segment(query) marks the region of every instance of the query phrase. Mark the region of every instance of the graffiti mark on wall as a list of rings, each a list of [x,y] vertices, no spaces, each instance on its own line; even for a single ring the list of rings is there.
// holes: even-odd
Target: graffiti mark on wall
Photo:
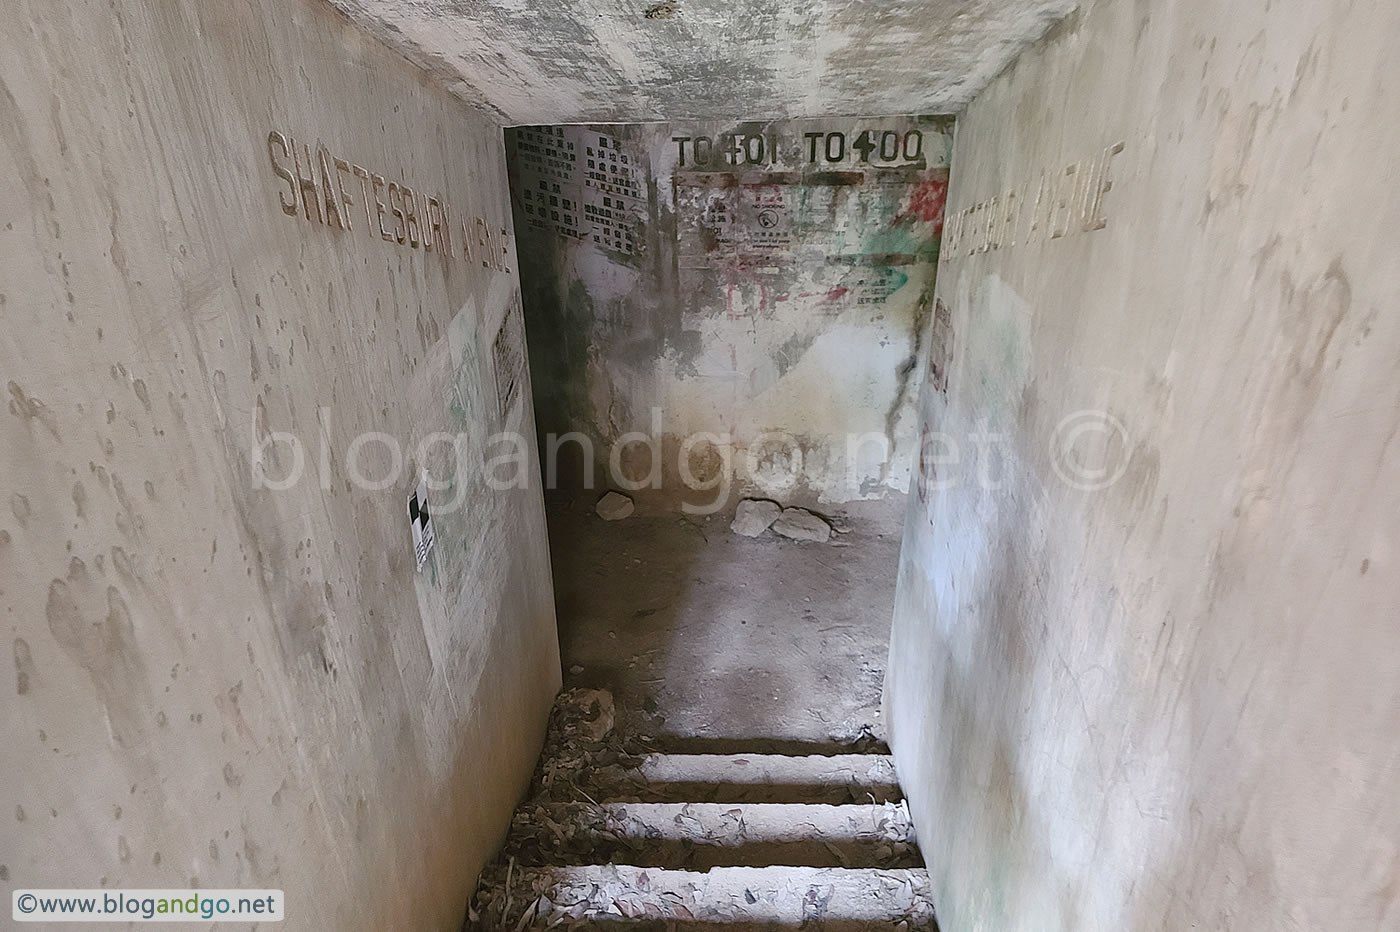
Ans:
[[[701,268],[738,259],[770,257],[805,260],[817,254],[842,258],[859,265],[862,257],[882,256],[881,265],[912,264],[932,258],[927,249],[941,226],[941,212],[917,196],[916,184],[946,185],[946,178],[920,180],[920,176],[847,173],[833,181],[826,172],[809,175],[778,172],[765,174],[676,173],[673,178],[682,267]],[[913,197],[915,208],[904,206]]]
[[[947,177],[935,176],[919,182],[910,194],[907,206],[901,217],[929,223],[933,234],[941,234],[943,227],[948,188]]]

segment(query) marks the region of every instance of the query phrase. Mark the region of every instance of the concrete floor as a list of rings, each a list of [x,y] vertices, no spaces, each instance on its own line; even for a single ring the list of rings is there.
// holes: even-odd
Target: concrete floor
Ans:
[[[840,532],[827,544],[792,542],[769,533],[752,540],[729,530],[730,513],[707,517],[641,512],[619,522],[605,522],[592,513],[592,497],[549,509],[550,537],[566,685],[609,689],[623,706],[652,712],[656,739],[670,749],[728,753],[737,748],[788,753],[826,753],[858,743],[868,748],[883,742],[880,701],[887,656],[904,496],[878,502],[854,503],[828,515]]]

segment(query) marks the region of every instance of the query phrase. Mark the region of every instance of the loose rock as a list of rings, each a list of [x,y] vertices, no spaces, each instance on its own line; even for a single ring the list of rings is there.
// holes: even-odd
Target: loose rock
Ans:
[[[624,519],[633,514],[635,507],[633,500],[629,497],[614,491],[609,491],[598,502],[595,507],[596,513],[605,520],[612,521]]]
[[[758,537],[774,523],[782,513],[782,508],[775,502],[757,499],[746,499],[739,502],[735,516],[730,526],[734,532],[747,537]]]
[[[817,542],[827,542],[831,535],[831,526],[821,517],[807,510],[798,508],[785,508],[771,526],[776,533],[793,540]]]

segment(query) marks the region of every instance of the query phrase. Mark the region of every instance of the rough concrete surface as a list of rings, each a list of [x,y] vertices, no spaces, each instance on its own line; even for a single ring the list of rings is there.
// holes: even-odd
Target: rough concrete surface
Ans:
[[[785,802],[801,799],[809,802],[833,804],[857,801],[897,802],[903,799],[889,755],[849,754],[795,756],[760,754],[692,754],[649,753],[634,767],[621,771],[612,785],[602,785],[609,799],[628,801],[655,801],[663,799],[684,799],[705,802]]]
[[[578,919],[600,921],[615,929],[623,917],[650,924],[641,928],[712,929],[717,926],[739,932],[799,929],[815,932],[878,932],[895,929],[911,932],[938,932],[925,870],[840,869],[790,866],[746,867],[717,867],[705,872],[669,870],[609,864],[521,869],[516,881],[521,895],[513,902],[525,905],[515,928],[550,928],[559,923]]]
[[[851,529],[823,548],[770,536],[750,540],[729,531],[729,515],[706,517],[642,512],[621,523],[599,521],[582,499],[574,508],[550,508],[551,543],[564,663],[584,668],[566,678],[569,684],[608,688],[626,705],[648,708],[662,719],[653,732],[673,750],[725,752],[734,747],[820,753],[882,733],[879,706],[887,650],[901,510],[898,502],[853,503],[843,514]]]
[[[1393,64],[1400,9],[1394,2],[1236,2],[1097,2],[992,84],[960,118],[938,295],[948,309],[947,371],[924,388],[925,424],[964,443],[973,430],[1003,435],[984,490],[974,461],[929,457],[909,514],[891,656],[891,740],[928,860],[944,932],[1066,932],[1206,929],[1377,932],[1400,928],[1400,650],[1397,645],[1400,484],[1400,314],[1400,207],[1395,152],[1400,150],[1400,72]],[[1086,231],[1074,191],[1099,192],[1111,183]]]
[[[543,513],[535,462],[530,489],[492,492],[473,474],[463,487],[467,509],[435,508],[436,548],[417,573],[406,506],[422,466],[414,445],[432,430],[463,434],[474,451],[490,429],[532,430],[527,373],[492,368],[498,332],[519,288],[515,275],[459,255],[466,242],[455,225],[453,258],[372,234],[352,162],[450,202],[452,225],[478,216],[496,244],[510,224],[500,131],[320,2],[285,0],[228,4],[121,1],[108,5],[10,3],[0,45],[0,363],[0,625],[16,664],[0,695],[0,880],[30,888],[283,888],[287,930],[456,930],[478,868],[500,840],[533,766],[559,672]],[[276,173],[268,142],[273,130],[344,159],[347,230],[278,206],[301,195]],[[403,444],[407,467],[383,489],[353,485],[347,460],[355,437],[379,430]],[[288,445],[262,446],[278,430],[303,442],[306,474],[288,490],[257,486],[254,471],[260,446],[268,481],[281,485],[296,463]],[[392,471],[384,446],[361,447],[360,475],[378,481]],[[324,183],[302,151],[306,190],[324,193]]]
[[[716,0],[681,0],[667,4],[621,0],[546,0],[488,4],[449,0],[331,0],[337,7],[426,69],[438,81],[469,102],[494,112],[506,123],[619,122],[666,119],[744,119],[911,112],[952,112],[964,105],[1024,47],[1075,6],[1067,0],[910,0],[888,3],[859,0],[720,2]],[[672,15],[646,15],[657,7],[669,7]]]

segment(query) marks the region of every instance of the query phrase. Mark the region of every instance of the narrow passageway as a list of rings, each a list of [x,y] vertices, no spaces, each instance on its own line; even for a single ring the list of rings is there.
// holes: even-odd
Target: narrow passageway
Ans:
[[[0,517],[0,896],[15,923],[197,921],[281,932],[469,932],[575,929],[803,932],[1395,932],[1400,929],[1400,455],[1400,178],[1396,0],[244,0],[9,3],[0,32]]]
[[[565,680],[528,800],[517,811],[505,846],[483,878],[469,924],[483,930],[544,927],[563,922],[618,920],[646,927],[861,928],[934,927],[927,877],[879,719],[903,501],[854,502],[828,515],[835,530],[827,542],[787,540],[769,531],[750,538],[731,529],[731,515],[685,515],[666,510],[603,521],[591,506],[593,497],[556,498],[549,522]]]

